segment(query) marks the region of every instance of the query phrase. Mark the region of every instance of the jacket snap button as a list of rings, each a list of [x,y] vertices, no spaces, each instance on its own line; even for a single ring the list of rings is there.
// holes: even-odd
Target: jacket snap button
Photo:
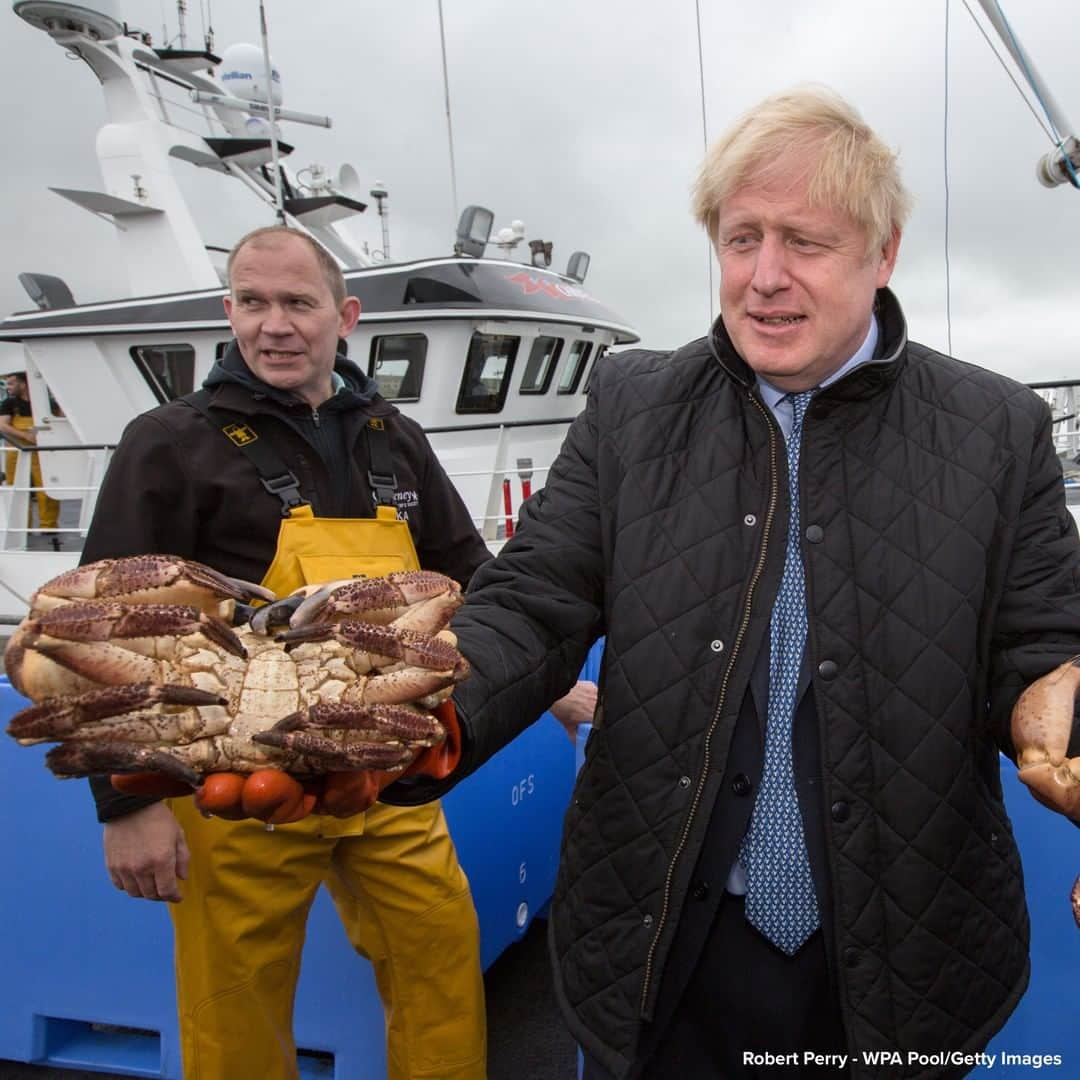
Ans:
[[[807,541],[816,544],[821,542],[824,538],[824,531],[821,526],[814,524],[807,527],[805,534]]]
[[[858,965],[860,961],[860,954],[859,950],[853,947],[849,947],[844,950],[844,961],[847,967],[854,967]]]
[[[681,788],[685,789],[690,787],[691,783],[691,778],[685,775],[679,778],[678,784]]]
[[[731,786],[734,794],[741,797],[746,796],[750,792],[752,785],[750,779],[745,774],[740,773],[733,778]]]
[[[993,848],[998,849],[1000,842],[1000,835],[996,831],[990,833],[990,843]]]
[[[826,680],[832,680],[837,676],[839,669],[837,664],[831,660],[824,660],[818,666],[818,671],[821,677]]]
[[[724,643],[719,639],[715,639],[710,643],[710,647],[713,652],[719,653],[723,651],[724,647]]]
[[[837,801],[832,804],[831,809],[831,813],[832,819],[836,822],[845,822],[850,816],[850,804],[845,801]]]
[[[756,524],[757,520],[756,516],[753,514],[746,514],[744,517],[744,524],[748,526],[753,526]]]
[[[710,889],[708,884],[703,881],[695,881],[691,887],[691,898],[696,901],[703,901],[708,897]]]
[[[653,918],[651,914],[648,914],[643,917],[642,923],[645,928],[650,928],[653,923]]]

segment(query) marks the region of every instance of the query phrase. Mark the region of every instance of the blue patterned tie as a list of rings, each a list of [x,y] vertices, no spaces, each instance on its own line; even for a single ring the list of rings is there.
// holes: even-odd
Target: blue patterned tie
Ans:
[[[803,419],[814,391],[787,395],[793,406],[792,430],[787,442],[790,506],[788,544],[782,578],[771,619],[769,691],[763,774],[748,831],[739,854],[747,872],[746,919],[787,955],[793,955],[820,924],[817,900],[810,869],[794,776],[792,750],[792,726],[798,678],[807,635],[804,569],[799,546],[799,461]]]

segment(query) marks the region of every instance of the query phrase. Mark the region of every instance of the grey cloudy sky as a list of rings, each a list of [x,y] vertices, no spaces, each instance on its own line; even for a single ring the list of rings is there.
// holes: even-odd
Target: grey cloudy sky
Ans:
[[[481,203],[495,210],[497,227],[522,218],[529,236],[553,240],[557,268],[579,247],[593,254],[587,289],[636,325],[648,347],[670,347],[703,333],[710,317],[708,252],[688,212],[688,188],[704,149],[694,1],[550,0],[531,4],[489,0],[444,0],[459,204]],[[711,136],[763,95],[803,80],[825,82],[849,98],[900,154],[904,174],[917,199],[893,284],[907,310],[912,336],[941,349],[948,347],[945,226],[946,0],[756,0],[700,0],[707,128]],[[952,352],[1026,381],[1076,376],[1080,191],[1040,187],[1034,165],[1050,144],[958,0],[950,0],[948,92]],[[283,78],[286,107],[333,116],[332,130],[286,124],[283,136],[297,147],[291,165],[354,163],[366,188],[381,180],[390,191],[392,254],[400,260],[450,252],[453,220],[436,0],[266,0],[273,56]],[[0,204],[0,311],[29,307],[14,275],[21,270],[60,273],[81,302],[108,298],[125,290],[109,225],[46,191],[46,185],[98,189],[101,184],[92,148],[105,112],[94,76],[2,5],[0,9],[0,100],[5,118],[5,197]],[[1075,128],[1080,112],[1076,19],[1061,0],[1004,0],[1006,13]],[[206,240],[226,247],[246,228],[263,222],[237,183],[202,174],[187,181],[207,215]],[[258,41],[257,0],[188,0],[188,35],[198,41],[209,1],[218,52],[233,41]],[[117,0],[117,11],[161,40],[163,19],[176,32],[173,0]],[[379,247],[378,221],[371,208],[359,232]],[[18,355],[4,346],[9,367]]]

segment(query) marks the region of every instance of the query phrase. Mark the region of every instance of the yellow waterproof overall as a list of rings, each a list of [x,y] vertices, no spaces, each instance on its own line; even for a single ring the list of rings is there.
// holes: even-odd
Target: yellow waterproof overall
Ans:
[[[486,1029],[477,919],[466,877],[459,865],[439,803],[403,809],[380,804],[347,820],[315,815],[270,831],[260,822],[202,818],[187,798],[170,803],[183,827],[192,856],[181,903],[170,905],[176,936],[176,973],[185,1080],[282,1080],[298,1077],[291,1016],[308,912],[320,883],[328,886],[352,946],[373,965],[386,1017],[389,1080],[482,1080],[486,1075]],[[281,596],[304,584],[419,567],[409,530],[390,508],[380,507],[374,519],[323,519],[302,505],[282,521],[275,558],[262,583]]]
[[[42,477],[38,452],[33,452],[31,456],[30,477],[30,487],[38,489],[32,493],[32,498],[37,501],[38,510],[39,528],[43,530],[58,528],[60,505],[58,501],[48,496],[42,488]],[[5,471],[5,480],[8,485],[13,484],[19,454],[26,451],[8,450],[6,454]],[[34,427],[33,417],[25,416],[12,416],[11,423],[17,429],[28,430]],[[31,514],[28,511],[28,527],[32,527]]]

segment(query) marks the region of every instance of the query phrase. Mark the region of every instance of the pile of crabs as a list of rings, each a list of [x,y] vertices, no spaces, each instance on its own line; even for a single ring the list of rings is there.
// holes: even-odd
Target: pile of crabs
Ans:
[[[37,590],[4,655],[12,685],[35,703],[13,717],[7,732],[23,745],[55,741],[45,763],[60,778],[108,774],[119,791],[163,797],[192,794],[203,813],[285,824],[315,812],[342,816],[367,809],[387,783],[411,771],[443,776],[453,767],[457,750],[449,694],[469,670],[446,626],[462,597],[456,581],[421,570],[301,590],[282,600],[258,586],[231,579],[201,564],[165,555],[147,555],[92,563],[54,578]]]

